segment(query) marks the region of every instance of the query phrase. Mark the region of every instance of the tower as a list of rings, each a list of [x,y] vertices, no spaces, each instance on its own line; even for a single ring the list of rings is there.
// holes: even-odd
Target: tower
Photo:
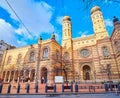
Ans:
[[[62,46],[67,48],[67,49],[71,47],[72,45],[72,33],[71,20],[69,16],[64,16],[62,24],[62,33],[63,31],[62,40]]]
[[[102,14],[102,13],[99,6],[96,6],[92,8],[91,11],[91,17],[94,31],[95,35],[97,40],[102,39],[106,37],[108,37],[108,33],[105,26],[104,20]]]
[[[67,73],[68,81],[72,81],[74,76],[73,75],[74,71],[73,73],[74,69],[73,71],[73,48],[72,35],[72,31],[71,20],[69,16],[64,16],[62,24],[62,33],[63,31],[62,36],[62,51],[63,63],[64,65],[62,66],[65,66]]]

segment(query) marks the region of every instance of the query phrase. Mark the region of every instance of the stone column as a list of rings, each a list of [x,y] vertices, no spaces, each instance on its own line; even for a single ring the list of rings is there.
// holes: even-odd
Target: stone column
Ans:
[[[29,70],[29,79],[31,79],[31,70]]]
[[[83,83],[83,71],[81,69],[81,80]]]
[[[22,83],[24,78],[25,81],[25,70],[23,70],[23,76]]]
[[[16,71],[14,71],[13,80],[12,79],[13,83],[15,79],[15,75]]]
[[[11,76],[11,70],[9,73],[8,82],[10,82]]]
[[[55,74],[53,73],[55,73],[53,69],[51,69],[49,70],[47,76],[48,74],[48,84],[50,85],[54,85],[54,80]]]
[[[36,79],[36,71],[35,69],[34,81],[35,83]]]
[[[7,71],[5,71],[4,83],[6,81]]]
[[[0,77],[2,79],[4,71],[2,71]]]

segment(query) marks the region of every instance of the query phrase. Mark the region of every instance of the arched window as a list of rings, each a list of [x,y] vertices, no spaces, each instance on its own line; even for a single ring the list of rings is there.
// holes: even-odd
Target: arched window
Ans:
[[[20,54],[19,53],[17,60],[17,64],[20,64],[22,59],[22,55]]]
[[[56,50],[56,62],[58,62],[59,58],[59,52],[60,51]]]
[[[103,47],[103,53],[104,57],[109,57],[109,52],[107,47]]]
[[[64,54],[64,58],[65,60],[69,60],[70,59],[69,54],[70,53],[66,52]]]
[[[43,58],[48,58],[48,48],[44,48],[43,53]]]
[[[8,64],[12,63],[11,62],[12,57],[10,56],[8,56],[7,63]]]
[[[35,57],[33,56],[35,56],[34,52],[31,52],[30,55],[29,61],[34,61]]]

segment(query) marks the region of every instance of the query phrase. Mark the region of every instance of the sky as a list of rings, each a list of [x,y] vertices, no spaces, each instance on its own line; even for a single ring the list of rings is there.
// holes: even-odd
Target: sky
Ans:
[[[65,15],[66,15],[70,16],[72,23],[72,36],[73,38],[77,38],[85,36],[88,36],[95,33],[94,32],[92,26],[92,22],[90,16],[90,9],[96,5],[99,5],[103,14],[105,24],[109,34],[109,36],[111,36],[113,28],[113,22],[112,24],[113,16],[118,16],[116,17],[120,18],[120,3],[107,2],[107,0],[102,4],[93,4],[88,8],[86,10],[85,3],[81,2],[81,0],[0,0],[0,40],[4,40],[7,43],[13,45],[17,47],[20,47],[28,45],[35,44],[38,42],[38,39],[41,35],[43,40],[46,40],[51,38],[51,34],[54,32],[56,36],[56,39],[59,44],[61,44],[62,38],[62,20]],[[12,6],[13,10],[9,7]],[[8,4],[9,2],[10,6]],[[14,9],[15,13],[13,11]],[[17,18],[19,17],[20,19]]]

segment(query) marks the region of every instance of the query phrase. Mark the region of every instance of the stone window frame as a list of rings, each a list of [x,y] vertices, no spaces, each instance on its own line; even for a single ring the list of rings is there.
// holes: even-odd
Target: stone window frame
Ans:
[[[12,57],[10,54],[7,59],[7,65],[11,63]]]
[[[67,52],[64,52],[63,59],[69,61],[70,60],[70,56],[69,52],[65,51]]]
[[[22,60],[22,54],[20,53],[19,52],[17,60],[17,64],[20,64]]]
[[[60,61],[59,60],[60,53],[59,50],[56,50],[56,62]]]
[[[29,61],[31,62],[35,61],[35,52],[33,51],[31,51],[29,55]]]
[[[108,46],[104,46],[102,47],[102,51],[104,58],[109,58],[110,56],[110,51]],[[107,54],[104,54],[104,50],[103,49],[106,48],[108,52],[108,54],[109,55],[105,56]]]
[[[80,55],[80,57],[85,58],[89,57],[91,52],[90,51],[90,50],[86,48],[83,48],[79,51]],[[81,53],[83,50],[87,50],[89,52],[87,56],[83,56]]]
[[[44,59],[48,59],[49,58],[49,47],[44,47],[43,49],[43,53],[42,58]],[[48,51],[47,52],[47,56],[45,56],[44,51],[46,48]]]

